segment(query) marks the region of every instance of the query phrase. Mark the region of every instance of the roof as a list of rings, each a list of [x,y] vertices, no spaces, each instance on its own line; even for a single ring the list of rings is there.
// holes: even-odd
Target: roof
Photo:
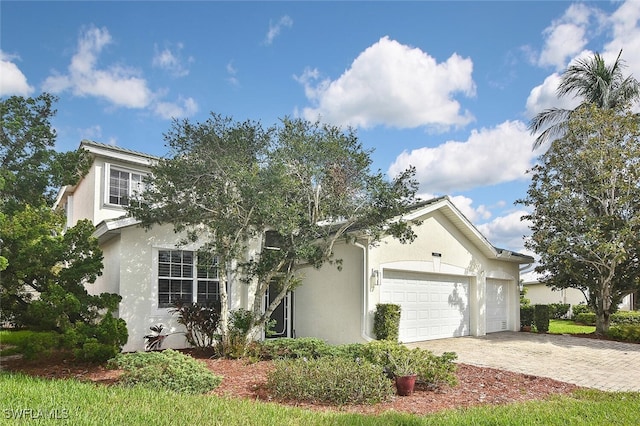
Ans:
[[[83,139],[80,144],[80,148],[84,148],[91,152],[99,152],[108,151],[114,153],[133,155],[146,158],[157,161],[160,157],[138,151],[133,150],[120,147],[115,145],[107,144],[85,139]]]

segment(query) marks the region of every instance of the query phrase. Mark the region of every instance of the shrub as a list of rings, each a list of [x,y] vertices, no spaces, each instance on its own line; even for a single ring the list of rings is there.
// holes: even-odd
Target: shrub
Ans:
[[[266,340],[261,346],[259,357],[263,359],[305,358],[309,359],[313,359],[332,354],[334,349],[321,339],[308,337],[306,338],[283,338]]]
[[[521,306],[520,309],[520,321],[521,327],[530,327],[533,325],[534,315],[534,306],[530,305],[525,305],[527,306]]]
[[[381,366],[388,377],[393,377],[397,372],[398,363],[405,359],[409,358],[412,366],[418,376],[418,381],[425,383],[433,387],[439,387],[445,384],[451,385],[455,385],[457,381],[455,374],[456,368],[454,361],[457,357],[455,353],[447,352],[440,356],[436,356],[430,351],[417,348],[410,350],[405,346],[395,342],[387,341],[373,341],[366,344],[362,345],[362,350],[359,356],[373,364]]]
[[[539,333],[546,333],[549,329],[549,305],[538,304],[534,306],[534,323],[536,328]]]
[[[622,324],[618,325],[614,325],[609,328],[607,335],[615,340],[619,340],[631,342],[640,342],[640,325],[632,324]]]
[[[610,319],[612,324],[621,325],[625,324],[628,325],[640,325],[640,311],[620,311],[611,315]]]
[[[579,304],[577,305],[573,305],[572,308],[572,315],[574,318],[578,315],[582,313],[588,313],[593,312],[591,308],[588,306],[583,304]]]
[[[279,399],[340,404],[376,403],[389,400],[395,392],[392,382],[385,377],[381,367],[366,361],[359,362],[341,357],[326,357],[318,359],[309,359],[281,360],[276,362],[274,370],[268,375],[267,386],[272,395]]]
[[[570,304],[558,303],[551,303],[550,305],[549,303],[550,317],[552,319],[561,319],[566,317],[569,311],[571,305]]]
[[[575,322],[587,325],[595,325],[596,321],[596,314],[592,312],[583,312],[585,313],[580,313],[575,316],[574,319]]]
[[[377,304],[374,316],[374,333],[379,340],[385,340],[398,341],[401,310],[400,306],[395,304]]]
[[[253,312],[243,309],[230,311],[229,322],[229,340],[228,347],[224,348],[221,348],[221,352],[226,356],[230,358],[240,358],[246,355],[247,341],[248,334],[255,319]]]
[[[169,311],[173,314],[177,315],[177,322],[186,328],[185,336],[189,344],[200,349],[208,349],[213,347],[216,341],[218,330],[220,309],[219,304],[211,304],[185,303],[181,301],[174,304],[175,307]]]
[[[119,353],[119,349],[113,345],[101,343],[95,338],[89,338],[83,343],[81,347],[74,350],[74,356],[79,360],[89,362],[104,362],[114,357]]]
[[[57,349],[61,346],[62,336],[58,333],[51,331],[47,332],[31,332],[28,337],[16,343],[18,348],[17,351],[23,354],[24,359],[31,360],[43,357],[49,356],[53,350]]]
[[[164,389],[180,393],[198,394],[205,393],[217,387],[221,383],[222,378],[211,373],[203,362],[173,350],[169,349],[161,352],[148,352],[128,354],[121,354],[111,361],[110,365],[126,370],[121,379],[121,383],[126,386],[140,385],[147,387]]]

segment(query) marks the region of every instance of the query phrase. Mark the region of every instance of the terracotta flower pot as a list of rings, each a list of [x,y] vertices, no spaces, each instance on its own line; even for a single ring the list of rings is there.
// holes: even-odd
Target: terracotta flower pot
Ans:
[[[412,394],[414,390],[416,378],[416,375],[409,375],[405,376],[397,376],[395,379],[397,394],[401,396],[408,396]]]

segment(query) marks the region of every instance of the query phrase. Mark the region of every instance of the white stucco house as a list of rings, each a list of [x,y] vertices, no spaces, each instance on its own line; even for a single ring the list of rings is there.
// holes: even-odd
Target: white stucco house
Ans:
[[[272,316],[276,321],[276,337],[318,337],[332,344],[362,342],[373,339],[373,317],[377,303],[398,303],[401,307],[400,341],[407,342],[470,335],[478,336],[493,332],[519,329],[519,287],[521,266],[533,263],[532,257],[494,247],[453,204],[446,196],[419,203],[403,219],[421,221],[414,229],[418,237],[412,244],[402,244],[389,237],[372,246],[364,237],[353,243],[338,244],[334,251],[337,258],[344,259],[341,272],[331,265],[305,272],[302,286],[290,293]],[[89,289],[92,293],[111,292],[120,294],[122,298],[117,314],[127,322],[130,335],[124,351],[142,350],[150,325],[163,322],[174,333],[166,339],[165,346],[177,348],[186,346],[186,342],[169,310],[169,300],[176,295],[196,302],[214,298],[218,295],[218,278],[210,269],[198,267],[197,246],[176,246],[179,239],[171,226],[156,226],[145,232],[135,220],[125,216],[124,206],[132,193],[141,187],[156,157],[110,145],[85,140],[79,145],[95,157],[90,171],[77,185],[61,188],[55,206],[66,211],[68,227],[82,219],[90,219],[96,226],[95,234],[105,255],[103,273]],[[253,304],[251,286],[231,278],[228,289],[230,309],[248,308]],[[260,252],[260,243],[249,248],[248,257]]]
[[[527,289],[526,297],[530,300],[531,304],[544,304],[559,303],[568,304],[572,306],[587,303],[586,297],[580,290],[572,288],[560,289],[554,289],[540,282],[540,277],[535,271],[531,270],[522,274],[521,278],[523,287]],[[620,310],[626,311],[634,309],[635,294],[629,294],[623,298],[618,308]],[[568,314],[571,315],[571,308]]]

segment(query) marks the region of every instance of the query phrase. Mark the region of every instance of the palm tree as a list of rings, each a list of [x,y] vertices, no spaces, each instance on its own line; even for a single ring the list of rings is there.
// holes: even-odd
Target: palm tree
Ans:
[[[593,57],[577,60],[563,72],[560,83],[556,92],[559,97],[572,94],[583,99],[581,103],[576,110],[586,105],[593,104],[606,109],[617,108],[640,98],[640,84],[633,76],[623,76],[624,62],[621,58],[622,51],[621,49],[615,61],[610,67],[606,65],[604,60],[599,53],[595,53]],[[566,131],[568,121],[574,110],[570,110],[558,108],[551,108],[538,113],[530,122],[528,127],[532,135],[541,131],[534,143],[534,149],[545,143],[563,136]]]

